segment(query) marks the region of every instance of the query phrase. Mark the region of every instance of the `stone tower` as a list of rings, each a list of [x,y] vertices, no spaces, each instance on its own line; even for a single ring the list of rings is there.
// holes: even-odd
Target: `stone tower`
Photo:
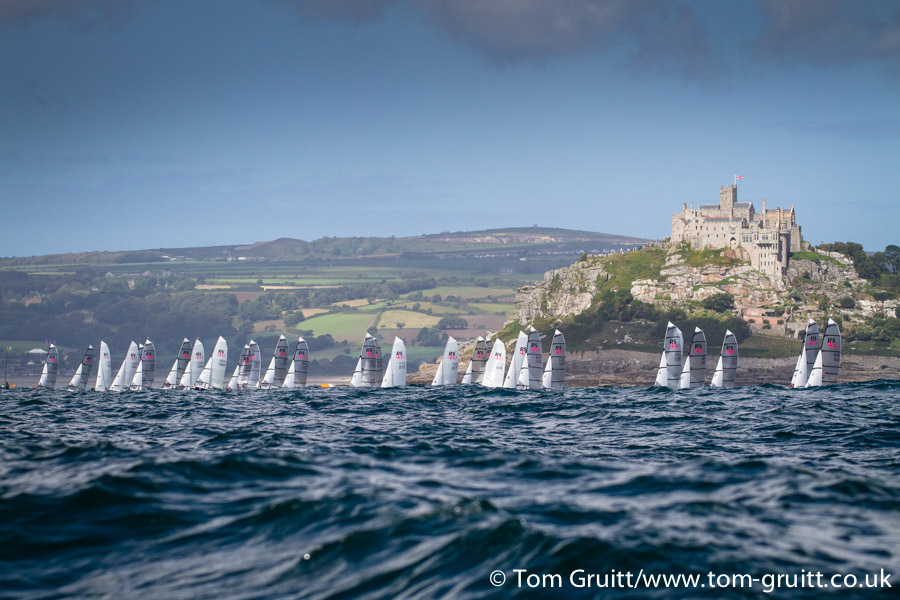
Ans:
[[[732,185],[730,186],[724,186],[720,187],[720,209],[723,213],[732,214],[734,207],[737,202],[737,185]]]

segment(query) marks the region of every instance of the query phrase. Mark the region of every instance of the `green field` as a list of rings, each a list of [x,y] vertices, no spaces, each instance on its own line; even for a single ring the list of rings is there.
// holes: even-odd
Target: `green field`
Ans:
[[[368,328],[374,324],[377,314],[354,311],[346,312],[327,314],[307,319],[299,324],[298,329],[312,330],[316,336],[330,334],[335,340],[362,341]]]
[[[404,328],[415,329],[419,329],[423,327],[432,327],[436,325],[440,319],[440,317],[417,312],[400,310],[389,310],[382,313],[379,320],[379,326],[384,326],[387,328],[394,328],[397,323],[404,323]]]

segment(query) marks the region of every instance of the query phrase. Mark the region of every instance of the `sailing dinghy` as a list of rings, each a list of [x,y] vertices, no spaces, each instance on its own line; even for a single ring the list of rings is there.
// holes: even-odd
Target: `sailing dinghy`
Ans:
[[[178,385],[191,358],[191,344],[188,338],[184,338],[175,360],[161,389],[170,389],[174,388]]]
[[[58,374],[59,359],[58,354],[58,350],[54,344],[50,344],[49,347],[47,357],[44,363],[41,376],[37,385],[37,387],[53,390],[55,387]]]
[[[680,381],[680,388],[685,389],[702,387],[705,385],[707,354],[707,344],[704,332],[699,327],[695,327],[695,330],[692,336],[689,348],[689,353],[683,368]]]
[[[664,349],[662,354],[655,383],[656,386],[665,387],[676,389],[680,387],[680,379],[682,360],[683,338],[681,330],[672,323],[668,321],[664,344]]]
[[[551,344],[549,356],[544,370],[542,384],[543,389],[557,391],[562,391],[564,384],[566,365],[566,343],[563,334],[556,328]]]
[[[806,387],[811,373],[819,353],[819,332],[817,324],[810,318],[805,332],[804,343],[791,380],[791,387],[796,388]]]
[[[286,376],[288,362],[290,361],[289,351],[287,339],[284,335],[281,335],[277,343],[271,360],[264,376],[260,382],[258,388],[263,389],[278,388],[282,387]]]
[[[111,362],[111,357],[108,345],[101,339],[100,346],[98,366],[98,370],[94,388],[97,391],[107,391],[112,383]]]
[[[538,390],[542,389],[542,354],[540,334],[535,330],[533,326],[529,326],[530,331],[528,335],[527,350],[525,358],[522,364],[516,386],[516,390]]]
[[[131,342],[121,365],[114,380],[109,388],[110,391],[119,392],[123,391],[129,388],[140,361],[140,351],[136,342],[132,341]]]
[[[94,352],[93,346],[89,345],[77,369],[70,382],[66,387],[66,390],[81,392],[85,391],[88,380],[91,374],[93,366]]]
[[[829,318],[822,339],[822,344],[808,380],[806,387],[816,387],[838,383],[841,365],[842,340],[839,327],[835,321]]]
[[[713,376],[711,382],[711,387],[724,388],[733,388],[735,383],[736,373],[738,362],[738,344],[735,336],[730,330],[726,330],[720,356]]]
[[[284,388],[296,388],[306,386],[308,376],[309,358],[309,350],[308,343],[301,337],[299,337],[293,354],[293,359],[291,363],[283,385]]]
[[[406,386],[407,362],[407,358],[405,345],[402,339],[395,337],[390,357],[386,367],[383,380],[381,384],[381,388],[402,387]]]
[[[506,368],[506,350],[505,345],[499,338],[495,340],[489,356],[486,363],[483,380],[481,384],[485,387],[492,388],[502,387]]]
[[[434,386],[455,385],[457,381],[459,362],[459,354],[458,343],[451,335],[447,341],[442,356],[431,385]]]

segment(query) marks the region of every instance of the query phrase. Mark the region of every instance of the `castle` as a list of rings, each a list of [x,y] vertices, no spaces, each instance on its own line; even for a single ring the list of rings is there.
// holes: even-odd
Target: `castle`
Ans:
[[[751,202],[737,202],[737,185],[721,186],[719,204],[702,204],[695,209],[683,203],[681,212],[672,215],[671,244],[676,245],[686,241],[695,249],[711,248],[716,249],[728,248],[735,249],[756,269],[766,274],[779,289],[783,286],[783,277],[787,270],[790,253],[801,251],[804,245],[800,225],[796,223],[794,208],[787,210],[779,208],[767,210],[766,199],[762,200],[762,212],[757,214]]]

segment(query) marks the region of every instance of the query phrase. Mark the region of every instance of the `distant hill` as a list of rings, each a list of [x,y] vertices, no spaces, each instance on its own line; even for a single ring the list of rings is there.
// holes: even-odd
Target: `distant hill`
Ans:
[[[223,260],[240,258],[280,262],[322,259],[348,259],[366,257],[389,257],[412,253],[435,256],[443,254],[464,255],[488,251],[529,256],[544,254],[581,252],[600,253],[641,245],[650,240],[633,237],[594,232],[542,227],[492,229],[468,232],[446,232],[407,237],[325,237],[310,242],[291,238],[283,238],[246,244],[185,248],[165,248],[130,251],[102,251],[22,257],[0,258],[0,266],[7,267],[38,265],[90,265],[148,263],[178,260]]]

